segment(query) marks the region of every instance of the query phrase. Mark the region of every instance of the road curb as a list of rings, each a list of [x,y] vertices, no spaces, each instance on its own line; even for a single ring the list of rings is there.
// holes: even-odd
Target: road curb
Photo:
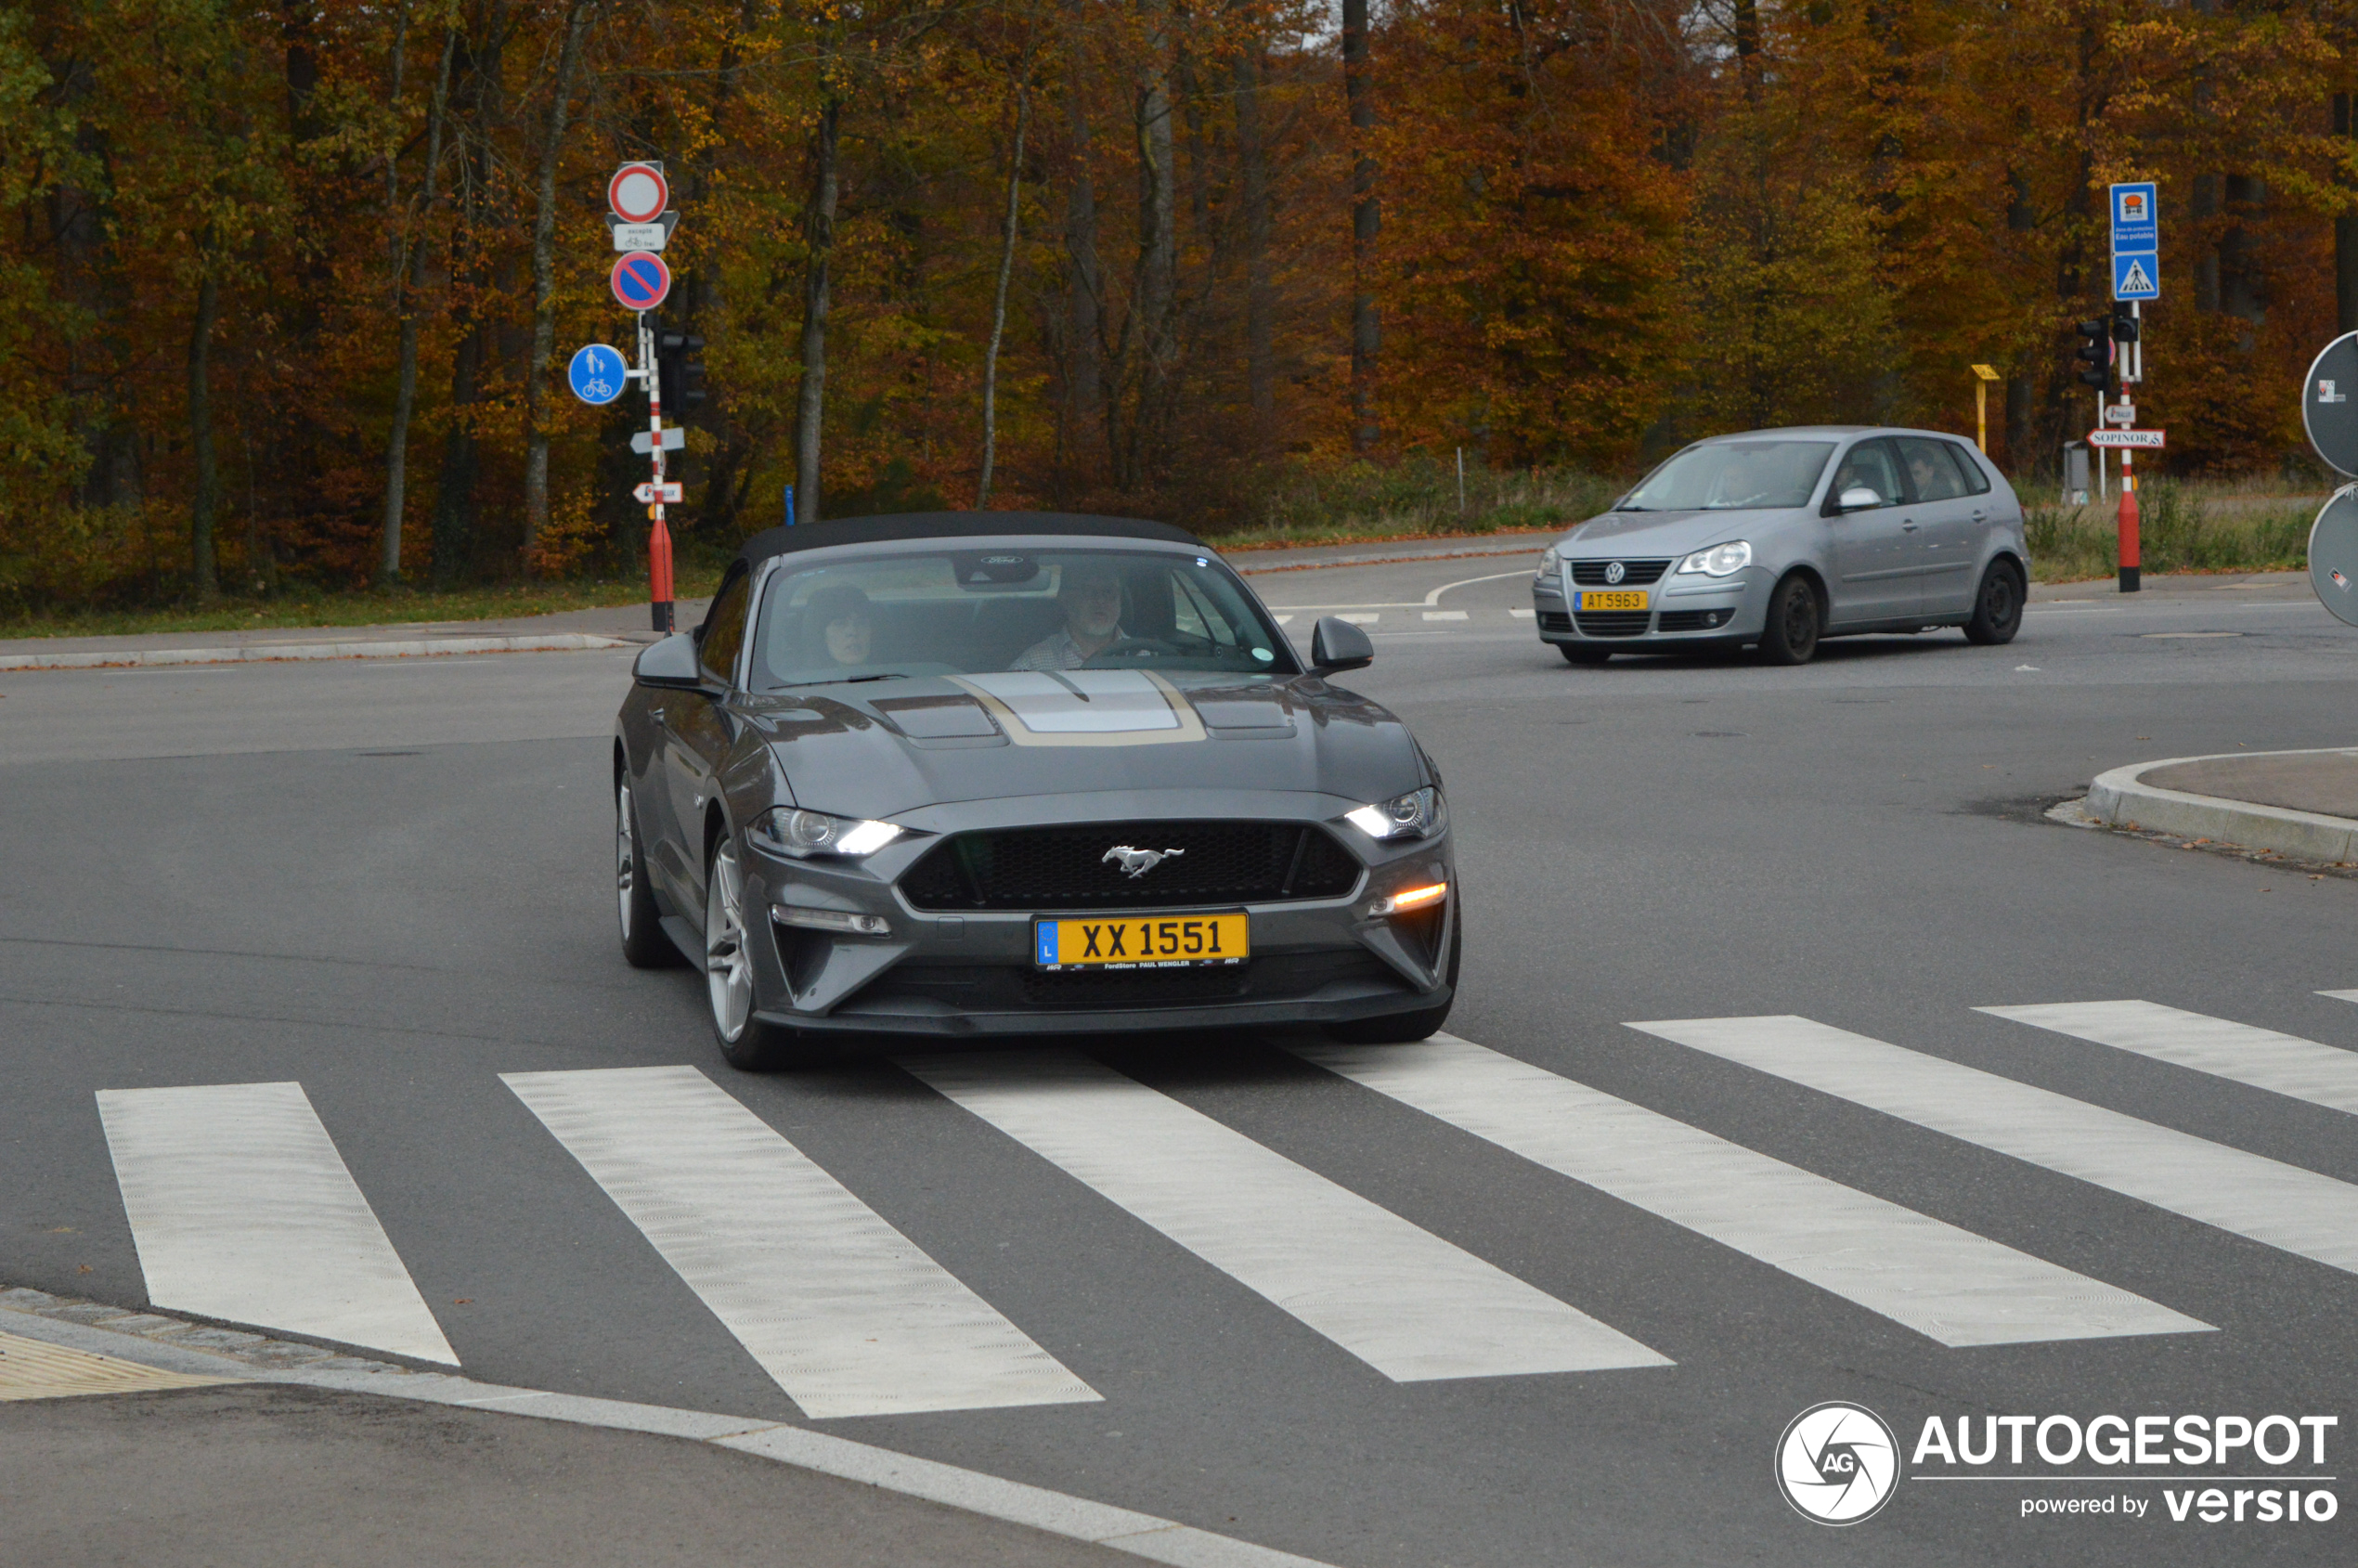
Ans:
[[[405,1399],[533,1419],[555,1420],[699,1442],[1181,1568],[1332,1568],[1321,1562],[1137,1511],[763,1418],[747,1418],[484,1383],[456,1372],[404,1366],[246,1331],[203,1326],[158,1312],[122,1309],[25,1288],[0,1289],[0,1330],[134,1365],[227,1381],[266,1382]]]
[[[627,639],[576,633],[515,636],[489,636],[287,643],[267,643],[154,650],[120,649],[69,653],[0,654],[0,670],[71,669],[316,660],[434,656],[506,653],[597,650],[636,645]]]
[[[2358,821],[2334,816],[2162,788],[2142,781],[2146,772],[2184,763],[2267,755],[2327,755],[2358,757],[2358,748],[2313,748],[2269,754],[2246,752],[2153,760],[2114,769],[2098,776],[2090,786],[2084,809],[2089,816],[2108,826],[2160,831],[2179,836],[2278,852],[2306,861],[2333,864],[2358,861]]]

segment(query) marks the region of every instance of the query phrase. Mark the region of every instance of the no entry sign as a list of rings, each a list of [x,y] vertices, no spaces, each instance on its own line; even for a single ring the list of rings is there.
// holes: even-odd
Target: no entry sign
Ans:
[[[660,170],[646,162],[622,164],[610,178],[608,195],[610,209],[626,223],[639,224],[657,222],[668,202],[667,183]]]
[[[618,257],[610,273],[610,284],[615,297],[628,309],[642,312],[659,307],[667,296],[671,284],[671,273],[661,256],[650,252],[639,251]]]

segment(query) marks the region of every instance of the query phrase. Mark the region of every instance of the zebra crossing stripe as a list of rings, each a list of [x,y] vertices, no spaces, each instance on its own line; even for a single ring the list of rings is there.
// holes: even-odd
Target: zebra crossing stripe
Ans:
[[[1750,1067],[2330,1266],[2358,1274],[2358,1186],[1984,1071],[1793,1016],[1641,1021],[1628,1027]]]
[[[99,1091],[97,1107],[150,1303],[161,1308],[306,1335],[455,1367],[459,1361],[299,1083],[292,1082]]]
[[[1665,1356],[1186,1106],[1073,1052],[1043,1051],[904,1058],[900,1064],[922,1081],[1395,1381],[1668,1366]]]
[[[2358,1053],[2272,1030],[2144,1001],[1979,1007],[1976,1011],[2157,1059],[2334,1109],[2358,1114]]]
[[[1295,1045],[1289,1048],[1307,1061],[1873,1311],[1950,1347],[2209,1330],[2212,1327],[2137,1296],[1732,1143],[1623,1099],[1449,1034],[1409,1046]]]
[[[811,1419],[1096,1401],[1099,1395],[741,1103],[689,1066],[502,1074],[503,1081],[568,1151],[760,1366]]]

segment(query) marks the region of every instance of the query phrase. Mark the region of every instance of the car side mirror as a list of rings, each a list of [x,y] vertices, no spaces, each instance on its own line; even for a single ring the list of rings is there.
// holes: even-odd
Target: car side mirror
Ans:
[[[1862,486],[1855,486],[1841,492],[1837,504],[1837,511],[1845,512],[1852,511],[1876,508],[1885,504],[1883,498],[1872,488]]]
[[[1359,626],[1336,616],[1325,616],[1316,621],[1312,639],[1311,662],[1314,672],[1323,675],[1366,667],[1372,663],[1374,650],[1367,635]]]
[[[666,689],[702,690],[705,684],[694,639],[685,632],[667,636],[644,648],[634,661],[633,679],[640,685]]]

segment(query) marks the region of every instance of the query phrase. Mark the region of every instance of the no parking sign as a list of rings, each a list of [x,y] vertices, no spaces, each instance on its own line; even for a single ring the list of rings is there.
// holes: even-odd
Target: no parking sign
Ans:
[[[656,309],[665,300],[671,285],[671,273],[661,256],[652,252],[636,251],[617,258],[609,276],[613,295],[628,309],[641,312]]]

